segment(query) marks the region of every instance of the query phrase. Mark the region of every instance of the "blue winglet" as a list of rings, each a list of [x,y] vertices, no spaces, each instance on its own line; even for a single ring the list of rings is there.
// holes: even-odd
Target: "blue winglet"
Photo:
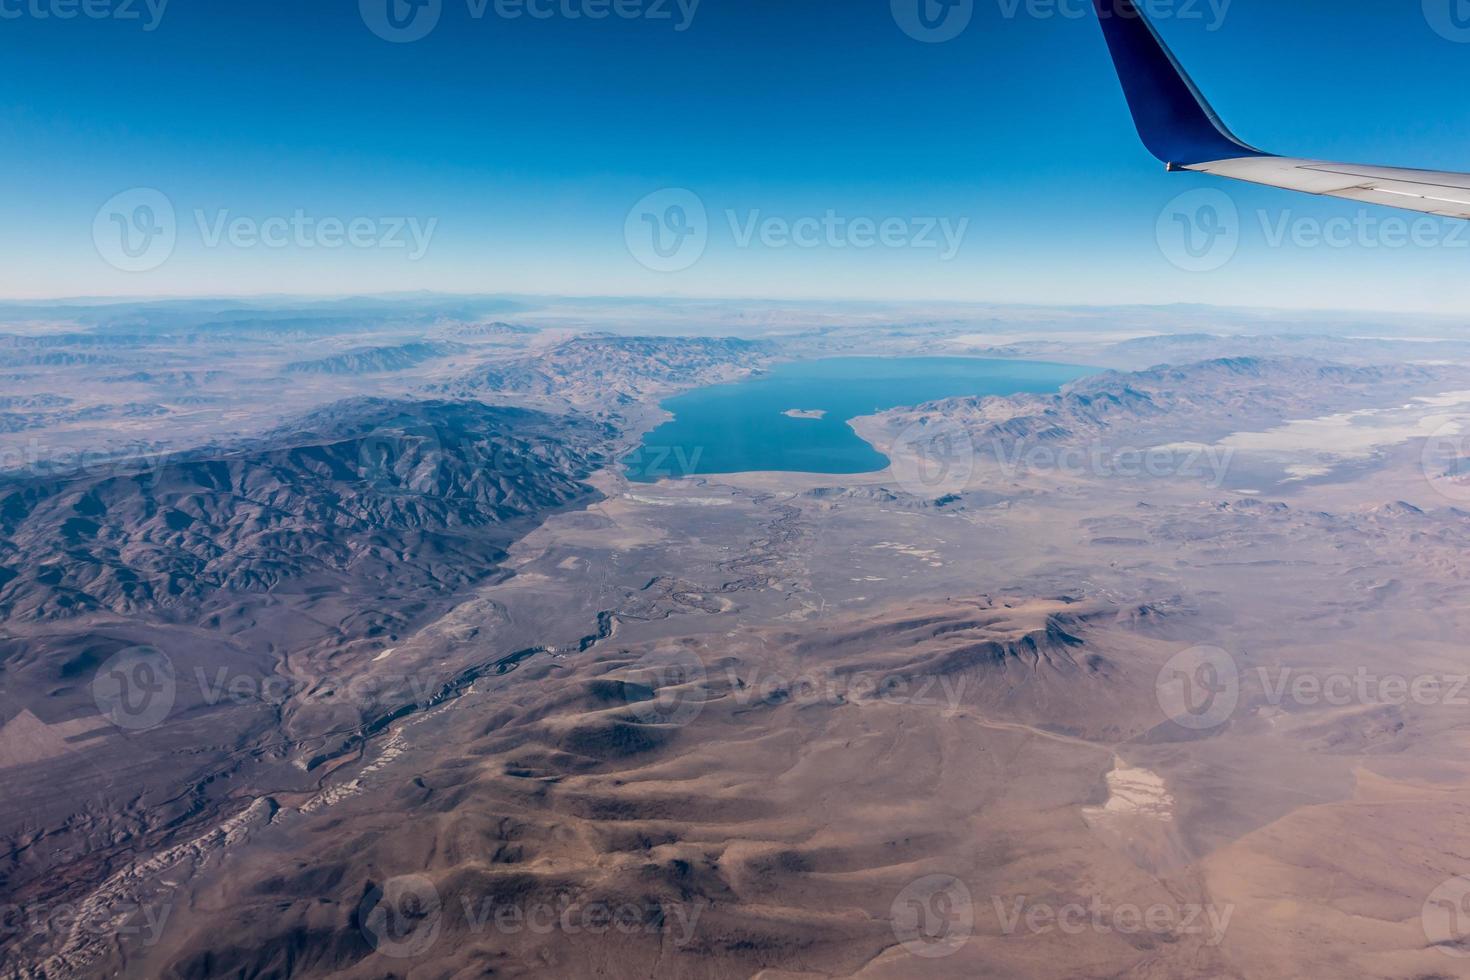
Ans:
[[[1133,0],[1092,0],[1141,139],[1150,152],[1172,168],[1225,159],[1270,156],[1236,138],[1218,117]]]

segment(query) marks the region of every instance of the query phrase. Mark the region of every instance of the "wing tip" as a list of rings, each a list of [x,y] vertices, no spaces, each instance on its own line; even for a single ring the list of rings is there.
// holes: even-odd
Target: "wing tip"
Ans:
[[[1139,135],[1146,148],[1172,170],[1199,163],[1223,159],[1253,156],[1270,156],[1238,139],[1222,122],[1134,0],[1093,0],[1093,5]]]

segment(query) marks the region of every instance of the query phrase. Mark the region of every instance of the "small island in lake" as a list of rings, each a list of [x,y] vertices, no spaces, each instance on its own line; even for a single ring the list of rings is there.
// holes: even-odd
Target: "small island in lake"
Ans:
[[[799,419],[804,419],[819,420],[824,418],[827,413],[826,410],[794,409],[790,409],[782,413],[782,414],[788,417]]]

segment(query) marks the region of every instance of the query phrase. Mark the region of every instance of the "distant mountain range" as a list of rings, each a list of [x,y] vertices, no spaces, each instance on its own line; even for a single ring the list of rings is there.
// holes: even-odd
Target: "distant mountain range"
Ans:
[[[554,398],[575,404],[615,400],[624,403],[664,390],[712,383],[740,377],[768,362],[775,349],[764,342],[725,338],[628,337],[608,335],[590,335],[573,338],[547,351],[486,366],[428,390],[456,397],[477,397],[498,392]]]
[[[1329,403],[1358,406],[1376,394],[1406,396],[1440,385],[1466,382],[1464,369],[1416,365],[1350,366],[1300,358],[1228,357],[1175,366],[1159,366],[1136,372],[1107,371],[1072,382],[1058,394],[952,398],[882,413],[874,418],[891,431],[938,419],[964,427],[976,441],[1063,441],[1127,428],[1131,435],[1154,423],[1166,423],[1177,432],[1181,424],[1222,433],[1253,426],[1268,426],[1295,415],[1319,415],[1325,392]]]
[[[594,496],[581,480],[599,464],[609,431],[591,422],[481,404],[354,399],[329,406],[246,445],[190,451],[146,461],[124,461],[85,472],[0,480],[0,614],[10,619],[48,619],[101,609],[121,613],[197,603],[219,592],[260,592],[276,588],[343,587],[357,579],[367,592],[455,587],[490,573],[513,536],[508,527]]]
[[[283,370],[287,373],[303,374],[351,375],[392,372],[410,369],[426,362],[464,352],[467,348],[461,344],[445,342],[414,342],[399,345],[356,348],[326,358],[288,363]]]

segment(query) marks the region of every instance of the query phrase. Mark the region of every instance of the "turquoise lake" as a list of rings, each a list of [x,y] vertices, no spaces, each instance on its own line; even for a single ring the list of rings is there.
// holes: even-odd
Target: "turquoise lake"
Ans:
[[[953,357],[926,358],[838,358],[782,364],[753,379],[699,389],[666,400],[661,406],[675,417],[647,434],[639,450],[623,460],[629,478],[637,483],[704,474],[770,471],[848,474],[878,471],[888,466],[888,459],[856,435],[847,421],[880,411],[948,397],[1053,392],[1072,380],[1094,373],[1095,369],[1053,363]],[[821,418],[793,418],[784,412],[825,412]]]

